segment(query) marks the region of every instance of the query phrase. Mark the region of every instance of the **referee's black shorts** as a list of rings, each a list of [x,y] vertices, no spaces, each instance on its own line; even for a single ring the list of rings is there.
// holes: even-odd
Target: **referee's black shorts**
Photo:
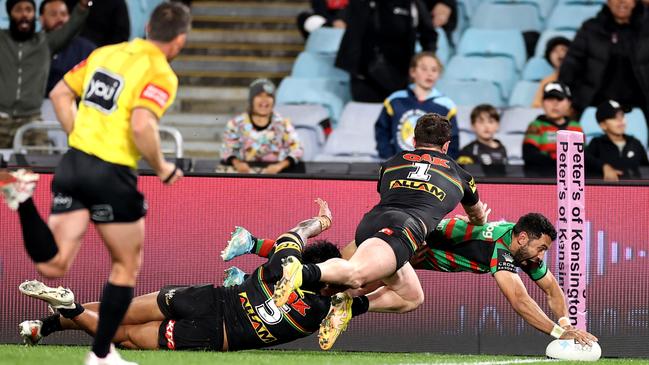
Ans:
[[[359,246],[367,239],[373,237],[379,238],[386,242],[392,249],[395,255],[398,269],[407,263],[414,254],[417,248],[425,242],[425,233],[423,224],[420,220],[401,209],[386,207],[374,207],[370,212],[366,213],[356,229],[355,238],[356,245]]]
[[[95,223],[124,223],[136,221],[146,215],[147,207],[144,197],[137,189],[137,175],[135,171],[127,166],[110,163],[71,147],[65,154],[56,169],[51,189],[53,194],[51,213],[56,214],[82,209],[90,210],[91,220]]]

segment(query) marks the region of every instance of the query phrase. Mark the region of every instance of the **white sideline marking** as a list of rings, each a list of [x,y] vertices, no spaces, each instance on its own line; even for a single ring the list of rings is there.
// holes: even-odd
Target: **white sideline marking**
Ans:
[[[411,365],[499,365],[518,364],[531,363],[552,362],[559,361],[555,359],[540,358],[535,359],[517,359],[497,361],[468,362],[441,363],[424,363],[408,364]],[[407,364],[398,364],[401,365],[409,365]]]

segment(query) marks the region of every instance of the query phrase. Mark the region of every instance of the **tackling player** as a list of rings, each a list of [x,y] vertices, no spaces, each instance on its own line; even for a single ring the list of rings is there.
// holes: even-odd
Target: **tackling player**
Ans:
[[[318,216],[304,221],[269,245],[251,246],[229,245],[223,253],[232,256],[250,252],[269,257],[268,261],[257,269],[240,285],[229,287],[214,287],[210,285],[184,286],[166,286],[161,291],[134,298],[113,341],[129,348],[142,349],[164,349],[175,350],[202,349],[216,351],[232,351],[273,346],[307,336],[316,331],[330,308],[330,294],[321,295],[327,288],[318,283],[292,296],[284,307],[276,307],[272,299],[272,285],[282,274],[281,262],[285,257],[292,256],[310,263],[318,263],[333,257],[340,257],[340,251],[330,242],[320,242],[303,247],[308,237],[314,237],[329,227],[331,223],[331,213],[326,203],[318,198],[319,210]],[[74,295],[68,289],[47,287],[38,281],[28,281],[20,285],[21,293],[46,301],[61,313],[36,321],[26,321],[20,324],[21,334],[27,343],[35,344],[43,337],[57,331],[81,329],[92,335],[96,334],[98,303],[79,304],[74,302]]]
[[[411,305],[407,310],[413,310],[422,303],[424,294],[415,271],[408,262],[418,248],[423,243],[428,232],[434,230],[440,220],[461,202],[472,222],[479,224],[486,222],[488,212],[480,201],[473,178],[450,158],[446,154],[451,136],[451,125],[445,118],[431,112],[418,119],[414,134],[415,151],[402,151],[381,165],[378,187],[380,202],[364,216],[356,231],[355,241],[359,243],[358,249],[349,260],[333,259],[320,264],[303,265],[297,260],[287,258],[282,278],[276,285],[274,296],[276,306],[283,306],[294,290],[320,282],[344,285],[353,288],[359,288],[365,284],[380,280],[405,302]]]

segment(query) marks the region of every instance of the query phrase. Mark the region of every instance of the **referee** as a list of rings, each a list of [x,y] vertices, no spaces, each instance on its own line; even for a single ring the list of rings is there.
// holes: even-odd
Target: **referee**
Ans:
[[[40,273],[47,277],[62,277],[74,260],[89,222],[94,223],[111,256],[112,269],[102,295],[97,332],[91,351],[86,358],[86,364],[127,364],[111,346],[111,341],[132,299],[140,264],[145,231],[144,218],[147,209],[144,197],[137,189],[137,162],[141,156],[148,162],[162,182],[171,185],[184,175],[174,164],[165,161],[161,152],[157,125],[159,119],[173,102],[176,94],[178,81],[168,62],[183,49],[191,21],[188,7],[178,3],[161,3],[152,14],[147,29],[147,38],[99,48],[63,77],[50,94],[59,121],[69,137],[70,148],[56,169],[52,184],[53,202],[48,225],[42,220],[30,197],[37,175],[23,171],[0,174],[0,186],[10,207],[18,208],[26,250]],[[77,111],[76,98],[81,100]]]

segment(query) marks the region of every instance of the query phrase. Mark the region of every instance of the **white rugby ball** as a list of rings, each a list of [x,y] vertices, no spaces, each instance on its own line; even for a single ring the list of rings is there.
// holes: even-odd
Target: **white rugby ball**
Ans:
[[[558,339],[551,342],[546,349],[546,356],[550,358],[562,360],[583,361],[597,361],[601,356],[601,348],[597,342],[592,342],[592,346],[583,346],[575,341],[573,340],[564,340]]]

